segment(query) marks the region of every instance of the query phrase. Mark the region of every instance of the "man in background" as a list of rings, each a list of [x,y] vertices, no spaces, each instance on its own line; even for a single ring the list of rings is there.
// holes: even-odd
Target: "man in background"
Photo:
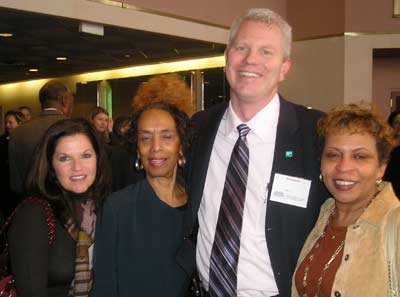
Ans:
[[[42,87],[39,92],[39,99],[41,107],[41,112],[39,116],[22,125],[13,131],[10,136],[9,147],[10,181],[12,190],[22,196],[24,195],[24,186],[25,178],[30,168],[31,160],[34,156],[34,152],[37,145],[40,141],[48,127],[59,120],[64,119],[71,116],[74,98],[72,94],[64,84],[55,80],[51,80]]]
[[[18,108],[18,112],[19,111],[23,114],[24,118],[24,123],[25,123],[31,120],[32,119],[32,115],[31,108],[27,106],[22,106]]]
[[[291,28],[280,16],[268,9],[251,9],[233,22],[225,54],[226,64],[225,71],[230,87],[230,102],[216,106],[194,115],[195,137],[188,163],[188,185],[189,197],[188,214],[185,220],[185,243],[178,256],[178,261],[190,274],[195,255],[201,285],[209,296],[247,296],[251,297],[290,296],[291,280],[300,250],[318,215],[320,206],[328,195],[319,179],[319,164],[317,150],[316,124],[322,113],[287,101],[278,92],[278,84],[283,81],[290,68]],[[189,251],[197,239],[196,253]]]

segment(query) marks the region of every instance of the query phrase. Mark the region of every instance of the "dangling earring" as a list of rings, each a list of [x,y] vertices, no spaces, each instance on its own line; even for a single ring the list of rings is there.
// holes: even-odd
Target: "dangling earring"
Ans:
[[[320,181],[323,182],[323,178],[322,173],[320,173],[319,178]]]
[[[382,187],[382,181],[383,183],[382,179],[378,179],[377,181],[376,179],[376,187],[378,191],[380,191]]]
[[[141,164],[139,154],[137,154],[137,157],[135,163],[135,168],[138,172],[142,170],[143,169],[143,165]]]
[[[186,163],[186,159],[182,152],[180,152],[178,162],[178,166],[183,167],[184,167],[185,163]]]

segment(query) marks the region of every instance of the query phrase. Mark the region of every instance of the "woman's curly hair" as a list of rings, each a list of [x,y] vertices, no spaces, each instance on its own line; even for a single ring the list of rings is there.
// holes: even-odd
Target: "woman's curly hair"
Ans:
[[[190,117],[193,113],[193,102],[190,89],[180,75],[176,74],[164,74],[150,78],[147,82],[141,84],[136,94],[133,99],[133,108],[135,113],[136,112],[144,107],[143,106],[151,103],[164,102],[174,105],[184,112]]]
[[[329,113],[319,120],[317,127],[322,152],[327,137],[332,135],[346,133],[354,134],[359,133],[366,133],[371,135],[375,138],[378,155],[380,163],[387,162],[394,144],[394,139],[393,130],[378,113],[374,107],[370,106],[366,106],[363,103],[359,104],[354,104],[354,103],[332,109]]]

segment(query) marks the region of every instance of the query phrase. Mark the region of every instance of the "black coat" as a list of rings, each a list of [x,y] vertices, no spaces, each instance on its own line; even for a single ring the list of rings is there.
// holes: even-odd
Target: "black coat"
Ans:
[[[271,201],[269,196],[267,204],[266,227],[265,225],[267,246],[270,257],[275,279],[281,296],[290,296],[291,280],[303,243],[316,222],[320,207],[328,196],[325,188],[319,180],[320,166],[317,150],[316,124],[322,113],[315,110],[310,110],[303,106],[297,105],[280,98],[280,113],[278,123],[270,185],[274,184],[273,179],[275,173],[306,178],[312,181],[307,208],[301,208]],[[207,174],[208,164],[211,154],[215,137],[227,104],[222,104],[194,115],[193,120],[195,128],[195,138],[188,162],[186,178],[188,183],[189,207],[185,220],[185,241],[178,255],[177,260],[185,269],[189,275],[195,270],[195,246],[194,242],[196,238],[197,215]],[[285,155],[285,151],[293,151],[293,157],[288,159]]]
[[[400,197],[400,146],[396,146],[391,153],[389,162],[386,169],[384,177],[384,180],[389,181],[391,182],[394,190],[398,198]]]

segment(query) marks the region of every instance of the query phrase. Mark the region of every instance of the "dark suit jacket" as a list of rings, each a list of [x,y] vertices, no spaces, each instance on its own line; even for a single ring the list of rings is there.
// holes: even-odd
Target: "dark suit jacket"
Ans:
[[[43,110],[39,116],[13,130],[10,136],[9,145],[10,182],[12,190],[22,196],[24,195],[24,182],[31,165],[31,161],[36,147],[41,140],[45,132],[53,123],[66,118],[60,111],[54,110]]]
[[[400,146],[397,146],[392,150],[388,164],[386,169],[385,174],[383,179],[386,181],[391,181],[392,185],[397,197],[400,199]]]
[[[323,115],[320,111],[310,110],[303,106],[297,105],[280,98],[280,113],[278,123],[273,164],[269,186],[270,194],[275,172],[292,176],[301,177],[312,180],[307,208],[302,208],[271,201],[269,196],[267,204],[266,227],[265,225],[267,245],[276,282],[281,296],[290,296],[291,280],[301,248],[308,234],[314,225],[318,215],[320,206],[328,195],[323,185],[319,180],[320,167],[317,149],[316,122]],[[195,138],[189,158],[186,177],[187,177],[189,198],[189,208],[185,221],[185,243],[178,254],[177,261],[190,273],[194,271],[195,257],[195,241],[197,234],[196,228],[198,225],[197,214],[203,192],[209,161],[215,137],[222,117],[227,107],[227,103],[193,115],[193,122],[195,129]],[[293,151],[293,157],[288,159],[285,155],[285,151]]]

